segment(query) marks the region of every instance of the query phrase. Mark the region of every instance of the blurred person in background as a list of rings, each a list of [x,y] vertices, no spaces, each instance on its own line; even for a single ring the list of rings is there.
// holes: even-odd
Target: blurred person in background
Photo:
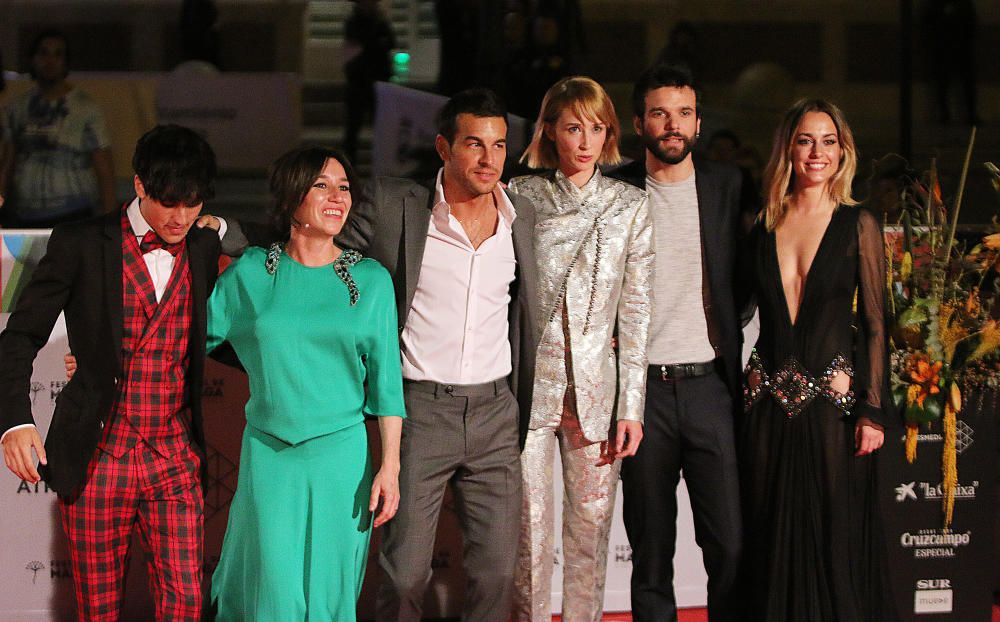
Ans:
[[[440,59],[439,72],[436,90],[440,95],[451,96],[463,90],[479,84],[479,71],[476,63],[481,51],[481,14],[484,9],[477,0],[435,0],[434,8],[440,43]]]
[[[109,136],[102,113],[96,103],[85,93],[67,81],[70,53],[66,36],[57,30],[45,30],[34,39],[30,49],[30,71],[36,86],[9,104],[2,115],[3,146],[0,150],[0,193],[8,199],[0,212],[0,222],[6,227],[48,228],[60,223],[82,218],[99,211],[110,212],[116,209],[113,169]]]
[[[697,27],[691,22],[682,19],[676,23],[669,33],[667,43],[658,54],[656,64],[664,64],[681,65],[685,67],[695,76],[701,76],[701,68],[699,46],[699,33]]]
[[[378,0],[355,0],[353,11],[345,23],[345,73],[347,84],[344,150],[348,159],[357,161],[358,136],[366,119],[373,118],[375,110],[375,97],[374,86],[376,82],[389,80],[392,74],[390,54],[396,42],[390,21],[380,8]]]
[[[739,168],[742,176],[740,206],[744,230],[749,230],[756,219],[760,209],[759,166],[759,159],[753,147],[742,145],[740,140],[736,133],[728,129],[722,129],[713,133],[708,142],[706,153],[707,159],[716,162],[722,162],[734,164]]]
[[[872,162],[872,172],[867,181],[868,196],[864,203],[866,207],[880,218],[884,217],[886,222],[890,224],[897,224],[901,216],[906,203],[904,195],[906,189],[919,179],[919,174],[911,168],[905,159],[897,154],[888,154],[877,160]]]
[[[182,55],[182,62],[198,62],[205,63],[215,69],[219,68],[219,35],[217,27],[218,11],[214,0],[183,0],[181,7],[179,26]]]
[[[959,90],[960,103],[965,122],[970,125],[977,125],[976,34],[979,27],[974,0],[931,0],[927,3],[924,15],[924,34],[928,52],[929,67],[934,86],[938,118],[943,125],[949,123],[957,116],[952,114],[951,97],[954,90]]]

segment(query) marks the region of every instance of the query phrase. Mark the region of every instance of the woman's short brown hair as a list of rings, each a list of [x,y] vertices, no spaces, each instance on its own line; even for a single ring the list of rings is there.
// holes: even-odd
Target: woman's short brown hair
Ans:
[[[359,201],[361,188],[355,171],[347,158],[340,152],[334,149],[316,146],[306,146],[294,149],[279,157],[271,166],[269,184],[269,190],[272,197],[271,214],[272,223],[275,229],[285,240],[289,239],[294,214],[303,201],[329,159],[334,159],[343,166],[349,183],[352,206]]]
[[[550,126],[557,120],[563,109],[568,108],[582,120],[589,119],[597,120],[605,125],[607,136],[597,164],[615,165],[621,162],[618,144],[620,133],[620,127],[613,103],[601,85],[589,77],[575,76],[562,79],[551,87],[544,97],[534,131],[533,138],[520,160],[532,168],[558,168],[559,160],[554,141],[546,135],[546,126]]]

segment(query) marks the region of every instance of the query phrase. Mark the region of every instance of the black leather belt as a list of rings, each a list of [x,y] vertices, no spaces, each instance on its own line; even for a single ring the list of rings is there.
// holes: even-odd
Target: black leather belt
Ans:
[[[710,361],[706,362],[659,365],[650,365],[649,369],[652,376],[656,376],[665,381],[686,378],[698,377],[707,375],[715,371],[715,361]]]

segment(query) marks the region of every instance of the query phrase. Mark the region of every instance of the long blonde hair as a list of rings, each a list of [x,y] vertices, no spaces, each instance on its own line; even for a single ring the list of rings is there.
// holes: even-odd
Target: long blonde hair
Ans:
[[[595,119],[606,126],[606,139],[597,164],[617,164],[621,162],[618,144],[620,133],[620,127],[613,103],[601,85],[592,79],[584,76],[575,76],[562,79],[552,86],[545,94],[535,126],[533,137],[520,160],[532,168],[557,168],[559,164],[558,154],[553,140],[546,136],[545,128],[557,120],[563,109],[568,108],[580,119]]]
[[[841,110],[831,102],[820,99],[801,99],[788,110],[776,131],[771,156],[764,173],[765,208],[763,212],[766,229],[771,232],[779,225],[787,210],[788,198],[793,188],[794,176],[791,157],[796,131],[803,117],[810,112],[820,112],[828,114],[837,130],[841,153],[838,169],[828,183],[829,196],[839,204],[853,205],[857,203],[851,196],[851,187],[857,164],[857,154],[853,135]]]

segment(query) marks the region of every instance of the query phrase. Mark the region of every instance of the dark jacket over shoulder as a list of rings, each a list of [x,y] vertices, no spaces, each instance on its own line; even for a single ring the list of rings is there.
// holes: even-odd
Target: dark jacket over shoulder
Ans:
[[[741,290],[736,282],[736,267],[742,245],[743,231],[741,220],[742,180],[739,168],[728,164],[718,163],[695,157],[694,159],[704,271],[703,301],[711,341],[725,369],[724,379],[737,404],[741,403],[742,380],[741,369],[742,336],[739,312],[743,304]],[[644,189],[646,185],[645,161],[638,160],[607,173],[611,177],[625,181]],[[650,211],[656,209],[656,205],[650,204]]]
[[[112,411],[117,382],[123,377],[121,350],[123,330],[122,236],[120,212],[54,228],[45,254],[22,292],[0,340],[0,433],[17,425],[33,423],[29,390],[33,362],[39,350],[46,344],[59,313],[64,311],[70,349],[77,358],[77,372],[59,394],[45,444],[49,464],[38,469],[51,488],[61,495],[68,495],[84,480],[86,469]],[[193,227],[186,238],[192,278],[192,324],[189,342],[190,361],[186,381],[194,444],[199,453],[204,453],[201,401],[206,335],[206,300],[215,283],[218,270],[219,240],[214,231]]]

